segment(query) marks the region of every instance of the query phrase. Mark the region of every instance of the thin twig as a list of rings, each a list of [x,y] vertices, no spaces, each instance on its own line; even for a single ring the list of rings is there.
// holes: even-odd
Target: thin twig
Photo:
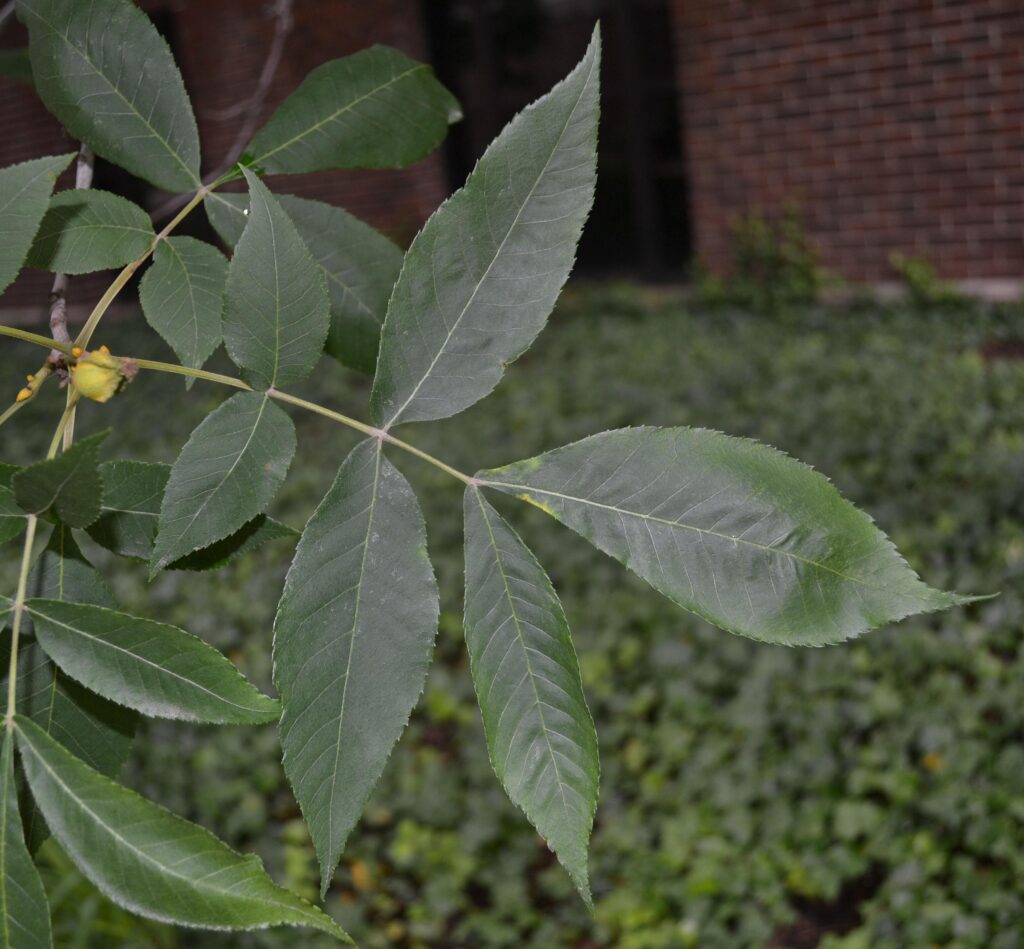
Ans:
[[[293,0],[275,0],[269,9],[275,19],[274,32],[260,75],[248,99],[231,107],[222,117],[231,119],[235,115],[244,115],[235,137],[217,168],[203,178],[204,185],[219,179],[235,164],[255,132],[262,113],[264,103],[283,55],[285,44],[294,24]],[[185,204],[188,197],[177,195],[150,212],[157,221]]]
[[[68,276],[63,273],[56,273],[50,295],[50,305],[49,324],[52,337],[58,343],[70,345],[72,341],[67,328],[67,300]],[[92,149],[86,144],[82,142],[76,164],[75,189],[89,189],[92,185],[94,170],[94,155]],[[55,348],[50,353],[49,362],[56,367],[62,378],[66,378],[66,369],[64,369],[64,353]]]

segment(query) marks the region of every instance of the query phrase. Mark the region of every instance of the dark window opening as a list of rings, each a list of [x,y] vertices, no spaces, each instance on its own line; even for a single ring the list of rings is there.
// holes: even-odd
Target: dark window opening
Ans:
[[[544,92],[569,71],[582,55],[595,20],[602,21],[603,55],[598,187],[594,207],[581,244],[577,271],[593,275],[633,275],[653,279],[680,279],[691,254],[687,189],[684,170],[670,12],[666,0],[428,0],[423,5],[436,71],[462,102],[465,118],[453,128],[445,151],[451,187],[459,187],[487,145],[513,115]]]

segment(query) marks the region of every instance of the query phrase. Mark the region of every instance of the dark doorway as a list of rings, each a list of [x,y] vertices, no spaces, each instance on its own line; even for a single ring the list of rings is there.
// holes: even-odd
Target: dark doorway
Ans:
[[[647,279],[681,279],[691,250],[670,12],[666,0],[425,0],[423,6],[432,45],[432,60],[441,79],[452,88],[463,104],[465,119],[453,129],[446,149],[451,187],[460,185],[490,141],[517,111],[544,92],[569,71],[582,55],[595,21],[601,19],[603,39],[602,110],[599,150],[599,179],[594,209],[581,245],[577,270],[591,274],[641,276]]]

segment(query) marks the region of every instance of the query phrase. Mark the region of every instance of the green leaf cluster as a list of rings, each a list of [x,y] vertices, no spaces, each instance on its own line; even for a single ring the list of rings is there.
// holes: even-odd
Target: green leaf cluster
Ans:
[[[678,604],[728,631],[770,643],[818,645],[850,639],[887,622],[965,601],[926,587],[880,531],[821,476],[770,447],[695,428],[635,428],[606,432],[512,465],[468,475],[393,434],[396,425],[448,418],[486,397],[542,330],[572,267],[595,190],[601,46],[597,29],[578,67],[501,131],[460,190],[431,217],[405,254],[337,208],[272,194],[261,174],[407,165],[438,146],[458,106],[427,67],[380,46],[316,68],[254,136],[242,165],[203,185],[196,123],[170,50],[143,13],[127,0],[18,0],[18,13],[28,26],[33,83],[49,111],[94,151],[162,189],[195,193],[158,236],[143,211],[119,197],[92,190],[48,193],[64,157],[0,172],[0,211],[14,232],[0,247],[0,267],[16,272],[22,263],[68,274],[125,266],[65,356],[73,387],[46,460],[15,471],[0,500],[4,537],[26,533],[17,589],[10,601],[10,668],[4,751],[4,836],[22,837],[22,816],[11,796],[14,739],[31,796],[31,809],[88,879],[116,903],[160,922],[237,931],[289,923],[349,938],[323,911],[273,883],[260,864],[112,780],[118,763],[93,752],[95,738],[134,716],[237,726],[279,721],[282,762],[317,853],[325,896],[347,842],[424,688],[438,627],[439,597],[418,499],[387,453],[404,449],[465,484],[465,639],[491,764],[504,789],[556,855],[587,905],[592,903],[587,854],[598,796],[598,741],[566,615],[544,568],[483,491],[513,494],[567,524]],[[282,404],[315,412],[367,435],[340,466],[333,484],[301,533],[274,622],[274,680],[281,702],[260,693],[219,651],[181,628],[118,610],[101,588],[75,593],[94,573],[70,531],[81,529],[115,554],[148,561],[151,579],[165,568],[211,569],[266,540],[293,533],[267,516],[298,449],[294,424]],[[76,402],[108,390],[75,382],[92,333],[111,299],[151,254],[154,259],[139,292],[146,318],[180,358],[180,365],[111,356],[84,365],[129,379],[141,368],[223,383],[239,390],[199,422],[170,469],[122,459],[99,463],[104,433],[72,441]],[[374,371],[367,424],[285,391],[315,375],[325,349],[348,366]],[[46,945],[50,937],[36,908],[41,888],[26,847],[14,846],[9,854],[20,896],[1,892],[7,932],[32,917],[31,939]],[[169,233],[192,208],[205,201],[232,254]],[[35,692],[18,686],[28,673],[50,677],[51,706],[40,723]],[[54,524],[47,556],[29,583],[34,538],[41,521]],[[200,370],[221,343],[242,378]],[[247,187],[244,199],[214,193],[239,177]]]

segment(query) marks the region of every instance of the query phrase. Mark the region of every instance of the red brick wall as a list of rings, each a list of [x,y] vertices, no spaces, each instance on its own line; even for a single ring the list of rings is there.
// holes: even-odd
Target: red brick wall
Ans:
[[[220,113],[249,94],[258,77],[271,42],[274,21],[264,0],[156,0],[142,4],[147,11],[172,18],[176,55],[196,114],[202,144],[204,173],[219,167],[237,132],[240,118],[223,118]],[[429,59],[418,0],[294,0],[294,27],[289,35],[279,69],[263,107],[264,119],[316,65],[376,43],[391,45],[419,60]],[[345,207],[401,241],[407,241],[445,196],[446,185],[441,156],[437,153],[408,169],[359,172],[335,172],[268,178],[268,183],[276,191],[318,198]],[[76,148],[28,87],[0,77],[0,166],[42,155],[71,151]],[[45,309],[51,277],[27,271],[5,295],[1,305]],[[96,300],[109,282],[109,275],[91,275],[73,280],[71,298],[75,310]],[[19,24],[9,24],[0,40],[0,46],[23,46],[27,38]],[[57,186],[72,187],[71,172]]]
[[[850,278],[876,280],[891,276],[886,257],[893,251],[926,256],[946,278],[1019,278],[1024,276],[1024,4],[1019,0],[674,0],[683,119],[697,252],[714,270],[726,269],[730,256],[730,223],[747,210],[773,213],[792,201],[802,208],[805,225],[827,266]]]

